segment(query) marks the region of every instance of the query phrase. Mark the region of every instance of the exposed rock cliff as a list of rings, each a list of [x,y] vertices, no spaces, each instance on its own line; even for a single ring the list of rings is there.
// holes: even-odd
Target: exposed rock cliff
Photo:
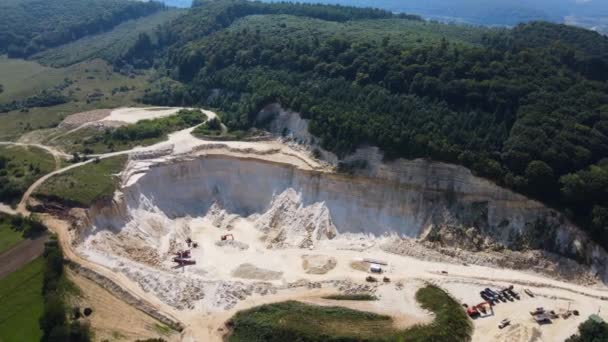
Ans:
[[[210,155],[184,160],[149,163],[149,169],[139,171],[133,179],[125,180],[121,195],[114,198],[113,205],[93,208],[90,213],[92,229],[86,234],[105,234],[109,232],[125,236],[117,239],[118,254],[131,254],[135,248],[143,263],[150,264],[161,262],[155,259],[156,252],[167,253],[171,248],[171,241],[185,236],[187,228],[176,227],[174,217],[209,217],[219,226],[229,230],[233,219],[248,216],[265,235],[268,247],[298,246],[313,247],[316,240],[330,239],[338,234],[357,233],[377,236],[390,234],[423,240],[442,248],[454,247],[471,251],[529,250],[538,249],[568,257],[588,265],[602,278],[606,279],[606,253],[558,213],[536,202],[477,177],[464,167],[420,160],[407,161],[401,160],[386,164],[377,162],[377,150],[360,151],[358,158],[367,160],[365,167],[357,169],[350,175],[300,169],[296,166],[250,158]]]

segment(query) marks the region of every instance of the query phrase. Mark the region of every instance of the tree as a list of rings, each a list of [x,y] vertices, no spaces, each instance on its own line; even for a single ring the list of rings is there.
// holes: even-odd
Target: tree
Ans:
[[[577,335],[573,335],[565,341],[567,342],[599,342],[608,341],[608,324],[602,321],[597,321],[590,318],[584,322],[579,325],[579,332]]]
[[[555,190],[552,186],[554,182],[554,175],[553,170],[546,162],[538,160],[534,160],[528,164],[525,171],[525,175],[528,180],[531,187],[530,192],[541,194],[545,194],[554,192]]]
[[[62,300],[56,295],[46,298],[42,317],[40,319],[40,326],[44,334],[43,341],[65,341],[68,339],[57,339],[60,337],[66,336],[70,332],[61,330],[61,327],[65,327],[67,321],[65,308]]]

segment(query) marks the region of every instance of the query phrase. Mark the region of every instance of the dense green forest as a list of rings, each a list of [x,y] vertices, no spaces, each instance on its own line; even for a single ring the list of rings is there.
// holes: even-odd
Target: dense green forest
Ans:
[[[7,53],[11,57],[25,57],[48,48],[60,45],[94,33],[105,31],[127,20],[149,15],[163,9],[165,5],[155,2],[112,0],[5,0],[0,3],[0,53]]]
[[[223,120],[230,129],[246,129],[252,126],[260,109],[273,101],[298,112],[310,121],[310,129],[325,148],[344,155],[365,144],[376,145],[384,150],[387,157],[428,158],[465,165],[477,174],[561,209],[608,247],[608,160],[608,76],[608,38],[594,32],[564,25],[536,22],[509,29],[490,29],[425,22],[414,16],[393,14],[384,11],[335,6],[288,4],[267,4],[237,1],[199,2],[188,14],[164,28],[157,43],[142,38],[141,48],[131,52],[139,64],[154,64],[164,71],[165,77],[143,97],[146,102],[167,105],[200,105],[218,107],[225,113]]]

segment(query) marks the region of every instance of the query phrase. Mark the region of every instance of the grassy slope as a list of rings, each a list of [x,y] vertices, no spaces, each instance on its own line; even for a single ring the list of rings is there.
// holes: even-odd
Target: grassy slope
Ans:
[[[448,342],[469,341],[472,333],[472,324],[460,305],[442,290],[434,286],[430,285],[418,290],[416,297],[422,307],[435,313],[436,319],[429,325],[416,326],[402,331],[394,330],[391,317],[337,307],[322,307],[291,301],[261,306],[240,312],[233,317],[234,329],[228,340],[232,342],[250,341],[343,341],[422,341]]]
[[[90,149],[93,153],[98,154],[127,150],[137,146],[147,146],[165,140],[166,136],[159,138],[154,138],[123,143],[115,142],[112,149],[102,141],[95,141],[93,138],[103,136],[103,131],[93,128],[84,128],[63,136],[52,142],[54,146],[58,146],[67,153],[72,153],[76,152],[80,153],[84,153],[84,149]]]
[[[65,78],[64,73],[65,69],[55,69],[43,66],[37,63],[18,59],[11,59],[1,56],[0,59],[0,75],[2,75],[0,82],[3,86],[4,90],[0,95],[0,102],[8,102],[33,95],[43,90],[58,84]]]
[[[0,254],[18,243],[23,240],[22,233],[12,229],[10,225],[6,223],[0,223]]]
[[[71,102],[57,106],[42,108],[34,108],[26,112],[13,111],[0,115],[0,140],[12,140],[31,130],[55,126],[67,115],[82,111],[99,108],[111,108],[121,106],[135,105],[137,98],[141,96],[147,83],[147,75],[143,75],[132,78],[114,72],[112,66],[99,59],[76,64],[66,68],[46,68],[36,63],[12,59],[0,58],[0,74],[2,78],[0,83],[4,84],[5,92],[0,95],[0,102],[7,102],[11,100],[18,100],[35,94],[42,90],[63,83],[63,78],[68,78],[74,82],[62,92],[75,100]],[[134,90],[112,94],[112,90],[124,86]],[[90,97],[95,93],[104,94],[99,97]],[[3,75],[10,70],[9,77]],[[38,87],[38,83],[44,86]]]
[[[119,25],[110,31],[85,37],[73,42],[51,49],[45,51],[34,56],[41,64],[56,66],[65,66],[80,62],[88,59],[99,58],[111,61],[117,59],[129,48],[134,44],[139,34],[143,33],[147,33],[152,36],[157,27],[177,18],[185,12],[182,10],[175,10],[162,11],[150,16],[128,21]]]
[[[127,156],[118,156],[102,160],[98,163],[90,163],[50,178],[36,191],[34,195],[39,197],[55,199],[70,204],[84,207],[88,207],[101,198],[106,198],[111,197],[116,187],[116,180],[114,176],[122,170],[127,159]]]
[[[43,264],[42,259],[37,259],[19,270],[0,280],[0,341],[4,342],[39,341],[41,336],[41,331],[38,324],[38,320],[42,313],[43,309],[43,299],[41,291],[42,285],[42,277]]]
[[[175,115],[149,120],[143,120],[137,123],[122,127],[117,130],[127,130],[133,132],[151,131],[158,127],[160,135],[156,137],[138,138],[123,140],[115,139],[112,135],[108,136],[104,135],[104,132],[94,128],[84,128],[63,136],[52,142],[68,153],[79,152],[86,154],[94,153],[99,154],[127,150],[139,146],[148,146],[168,139],[168,134],[194,126],[206,120],[207,116],[201,112],[196,116],[200,121],[188,123],[187,117],[179,112]],[[83,151],[86,149],[90,150],[87,152]]]
[[[0,146],[0,155],[7,157],[14,161],[17,165],[24,169],[31,163],[36,166],[38,166],[43,173],[47,173],[53,171],[55,168],[55,159],[50,153],[43,149],[31,146]]]
[[[6,177],[0,177],[0,181],[9,182],[17,186],[21,193],[25,192],[29,186],[42,176],[55,170],[55,161],[53,156],[45,150],[35,147],[9,146],[0,146],[0,156],[6,156],[10,161],[8,165]],[[11,200],[12,204],[20,198],[12,198]]]

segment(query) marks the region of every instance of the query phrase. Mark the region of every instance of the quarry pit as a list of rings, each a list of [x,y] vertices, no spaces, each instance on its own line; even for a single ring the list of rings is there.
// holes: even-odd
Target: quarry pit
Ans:
[[[345,302],[339,305],[392,316],[400,328],[431,322],[434,316],[417,305],[414,292],[427,283],[437,284],[462,303],[477,304],[480,288],[515,286],[517,290],[532,289],[537,296],[498,307],[495,315],[476,320],[473,341],[482,341],[492,335],[496,341],[562,340],[570,336],[587,316],[601,308],[608,291],[605,286],[607,256],[577,228],[541,204],[477,177],[464,167],[422,160],[383,161],[375,148],[360,149],[347,160],[365,159],[365,166],[348,173],[336,172],[331,162],[316,160],[310,150],[283,138],[257,142],[206,141],[192,137],[190,128],[170,135],[167,142],[132,151],[127,166],[118,177],[121,183],[112,201],[102,201],[83,212],[73,213],[75,230],[57,220],[48,223],[66,241],[67,255],[135,295],[158,312],[184,326],[178,341],[220,341],[225,332],[224,323],[238,311],[266,303],[293,299],[321,305],[338,305],[321,298],[329,294],[373,293],[379,300],[365,303]],[[530,233],[540,221],[552,227],[556,249],[517,251],[515,243]],[[582,314],[550,326],[538,326],[522,313],[539,306],[560,310],[574,305]],[[497,324],[507,316],[514,322],[508,330],[498,330]],[[375,276],[379,282],[366,282],[368,276]]]

